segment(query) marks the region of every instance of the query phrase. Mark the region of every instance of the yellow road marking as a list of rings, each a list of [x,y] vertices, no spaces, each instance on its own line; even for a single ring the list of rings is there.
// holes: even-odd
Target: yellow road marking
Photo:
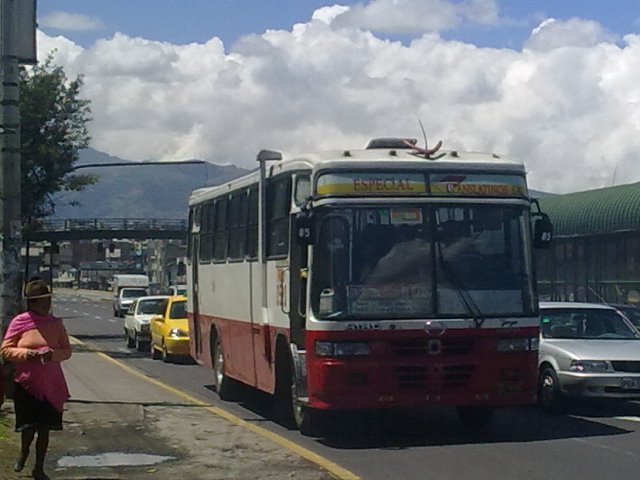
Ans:
[[[199,406],[213,414],[218,416],[236,425],[240,426],[260,435],[280,445],[302,457],[318,465],[341,480],[361,480],[359,476],[314,452],[299,445],[294,442],[266,429],[245,420],[219,407],[212,406],[186,393],[159,380],[149,377],[140,371],[128,366],[104,353],[91,348],[91,352],[96,354],[131,374],[143,379],[176,395],[195,405]],[[71,343],[88,347],[88,345],[75,337],[70,336]]]

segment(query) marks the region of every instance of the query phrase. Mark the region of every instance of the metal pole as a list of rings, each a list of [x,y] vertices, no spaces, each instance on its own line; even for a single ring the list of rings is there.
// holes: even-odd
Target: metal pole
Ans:
[[[12,0],[1,0],[0,5],[1,22],[0,27],[0,76],[2,84],[0,88],[0,247],[0,321],[3,328],[19,310],[21,285],[19,270],[19,258],[21,239],[21,167],[20,144],[19,79],[19,61],[12,44],[12,30],[15,26],[16,3]]]

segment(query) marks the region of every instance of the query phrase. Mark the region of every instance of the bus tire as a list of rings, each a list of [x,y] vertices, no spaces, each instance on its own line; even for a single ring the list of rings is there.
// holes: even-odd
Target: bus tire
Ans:
[[[216,337],[213,352],[213,364],[215,388],[221,400],[226,401],[234,400],[237,395],[237,385],[234,380],[226,376],[224,364],[224,351],[219,337]]]
[[[293,362],[288,352],[282,348],[279,348],[277,353],[278,357],[275,396],[275,412],[277,421],[287,428],[293,428],[298,429],[304,436],[320,436],[323,432],[323,424],[322,417],[324,412],[310,408],[300,403],[297,397],[295,379],[293,371]]]
[[[473,430],[483,429],[487,427],[491,421],[495,412],[495,408],[486,406],[460,406],[456,408],[458,416],[462,424],[467,428]]]

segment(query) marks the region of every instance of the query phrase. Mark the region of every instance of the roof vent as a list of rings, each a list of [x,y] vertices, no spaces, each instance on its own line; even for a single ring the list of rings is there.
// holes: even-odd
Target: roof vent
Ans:
[[[377,138],[371,139],[365,149],[408,149],[412,148],[407,144],[407,142],[412,145],[417,145],[417,139],[413,138],[397,138],[389,137],[387,138]]]

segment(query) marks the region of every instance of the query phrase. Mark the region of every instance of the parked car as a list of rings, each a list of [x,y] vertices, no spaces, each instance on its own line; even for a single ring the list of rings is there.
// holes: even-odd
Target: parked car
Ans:
[[[145,296],[134,299],[129,309],[125,314],[124,319],[124,328],[127,345],[129,347],[135,347],[139,351],[148,350],[151,338],[150,331],[150,322],[153,317],[164,312],[169,297],[165,295],[157,296]]]
[[[555,410],[566,396],[573,396],[618,399],[640,399],[640,334],[629,321],[611,305],[567,302],[540,302],[541,338],[539,348],[539,404],[547,410]]]
[[[609,304],[613,307],[619,311],[629,320],[633,323],[636,329],[640,330],[640,309],[636,306],[628,304]]]
[[[190,354],[189,347],[189,332],[186,305],[187,301],[187,297],[183,296],[170,296],[168,301],[161,315],[154,316],[151,321],[151,343],[150,347],[152,358],[157,359],[161,357],[165,362],[169,361],[173,356],[187,356]]]

